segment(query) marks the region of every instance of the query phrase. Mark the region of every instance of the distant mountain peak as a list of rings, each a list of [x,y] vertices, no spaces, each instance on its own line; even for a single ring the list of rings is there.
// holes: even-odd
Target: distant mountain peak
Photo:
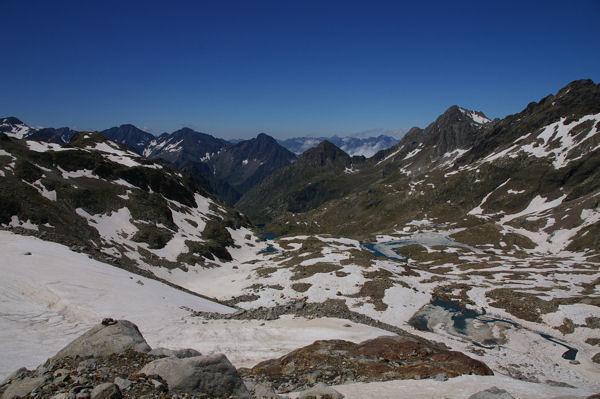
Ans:
[[[21,120],[15,117],[11,116],[9,117],[7,117],[0,119],[0,124],[11,124],[15,125],[20,124],[24,124]]]
[[[0,119],[0,132],[19,139],[22,139],[26,137],[35,132],[35,130],[24,123],[19,119],[15,117],[8,117]]]
[[[350,156],[332,143],[327,140],[324,140],[317,146],[306,151],[299,157],[298,162],[306,164],[313,167],[322,167],[328,164],[341,164],[339,163],[347,164],[350,160]]]

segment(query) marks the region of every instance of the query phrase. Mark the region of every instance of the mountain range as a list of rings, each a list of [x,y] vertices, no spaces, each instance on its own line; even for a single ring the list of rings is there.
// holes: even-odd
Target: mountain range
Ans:
[[[412,128],[398,143],[369,157],[353,156],[326,140],[296,156],[266,135],[233,144],[187,129],[155,137],[128,124],[100,134],[56,129],[39,133],[15,118],[0,119],[0,228],[0,247],[7,258],[0,265],[6,278],[0,281],[0,314],[14,315],[13,309],[29,309],[26,314],[0,317],[2,333],[26,338],[0,340],[0,351],[16,355],[0,358],[0,372],[22,365],[13,359],[32,361],[31,346],[48,357],[60,349],[57,339],[49,339],[37,326],[49,326],[58,337],[75,326],[90,326],[94,316],[136,317],[140,308],[150,337],[180,350],[185,345],[206,355],[224,351],[251,387],[265,383],[282,394],[321,382],[335,385],[349,397],[369,397],[375,391],[392,398],[401,389],[434,389],[434,397],[452,396],[500,385],[516,397],[586,397],[599,391],[600,353],[600,84],[580,79],[504,118],[491,120],[482,113],[453,105],[425,128]],[[455,376],[442,363],[465,354],[495,376]],[[131,303],[113,304],[118,280],[136,279],[133,274],[145,276],[130,291]],[[107,274],[113,265],[132,274],[112,273],[111,284],[98,284],[86,276],[93,267]],[[151,281],[187,292],[190,296],[174,296],[170,290],[153,288],[162,298],[141,289]],[[388,340],[365,341],[386,334],[407,340],[392,353],[385,350]],[[434,372],[424,360],[435,349],[447,349]],[[76,259],[79,270],[71,276],[55,254]],[[225,204],[214,192],[229,192],[236,207]],[[138,303],[144,295],[152,300],[156,315]],[[199,294],[228,307],[190,299]],[[409,380],[381,383],[392,376]],[[400,364],[395,353],[406,349]]]
[[[323,141],[328,141],[336,146],[351,156],[358,156],[371,157],[380,151],[388,148],[396,144],[400,140],[394,137],[384,135],[380,135],[376,137],[354,137],[350,136],[344,137],[332,136],[334,137],[300,137],[278,140],[281,145],[298,156],[310,149],[315,147]]]

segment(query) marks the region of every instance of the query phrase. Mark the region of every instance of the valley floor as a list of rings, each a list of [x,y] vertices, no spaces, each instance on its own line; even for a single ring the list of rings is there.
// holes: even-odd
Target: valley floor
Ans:
[[[343,297],[351,310],[448,345],[488,364],[497,375],[490,377],[464,376],[444,381],[416,380],[336,386],[348,398],[397,398],[399,394],[414,398],[466,398],[471,394],[495,385],[506,389],[518,398],[542,398],[569,395],[583,397],[600,391],[600,366],[590,360],[599,349],[584,340],[600,336],[597,329],[582,325],[588,317],[600,317],[596,306],[582,304],[560,305],[557,310],[543,315],[544,324],[519,320],[519,328],[505,322],[487,325],[479,320],[467,322],[466,332],[453,329],[449,320],[454,316],[435,308],[428,313],[430,331],[420,331],[409,326],[408,319],[429,303],[435,284],[434,273],[419,272],[417,276],[395,262],[384,260],[360,262],[365,255],[358,242],[346,239],[297,237],[273,242],[278,252],[259,255],[232,251],[236,261],[213,268],[192,269],[186,274],[177,269],[169,272],[156,268],[151,268],[157,275],[200,293],[237,303],[239,307],[250,309],[280,305],[301,299],[312,303]],[[260,361],[278,357],[318,339],[342,339],[357,342],[391,333],[379,328],[334,317],[309,318],[286,315],[273,320],[203,319],[190,311],[232,314],[235,309],[185,292],[91,259],[85,254],[72,252],[65,246],[0,230],[0,274],[0,359],[0,379],[21,366],[33,368],[104,317],[129,320],[136,323],[152,347],[193,348],[204,354],[224,352],[236,367],[249,367]],[[554,328],[562,322],[563,315],[569,315],[578,326],[572,334],[563,334]],[[578,348],[577,362],[561,358],[565,350],[561,342]],[[502,309],[493,308],[495,317],[513,321],[514,316]],[[496,339],[501,345],[477,345],[477,340]],[[385,284],[383,277],[390,278],[396,283],[381,291],[377,284]],[[539,331],[555,337],[559,343],[540,338]],[[483,291],[474,289],[471,298],[478,292],[482,295],[481,305],[487,305]],[[338,264],[338,268],[330,269],[330,264]]]

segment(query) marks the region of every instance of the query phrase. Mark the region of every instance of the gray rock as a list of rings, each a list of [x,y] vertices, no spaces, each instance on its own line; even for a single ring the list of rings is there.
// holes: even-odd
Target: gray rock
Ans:
[[[275,312],[273,308],[270,308],[267,313],[265,320],[274,320],[278,319],[278,317]]]
[[[469,399],[516,399],[511,395],[505,390],[496,387],[492,387],[483,391],[478,392],[470,396]]]
[[[62,392],[64,393],[59,393],[51,397],[51,399],[75,399],[75,394],[67,392]]]
[[[120,389],[121,390],[125,390],[129,388],[133,383],[132,381],[120,377],[116,377],[114,381],[114,385],[115,383]]]
[[[343,399],[344,397],[342,394],[332,388],[321,382],[309,389],[299,393],[298,399]]]
[[[119,399],[123,397],[119,388],[116,384],[110,383],[104,383],[95,387],[91,392],[91,399]]]
[[[195,349],[183,349],[175,350],[164,348],[155,348],[150,351],[149,354],[154,355],[171,357],[182,358],[194,357],[203,355]]]
[[[18,378],[28,371],[27,368],[23,367],[16,370],[8,376],[0,383],[0,387],[1,387],[8,384],[13,380]]]
[[[18,380],[13,380],[13,382],[8,385],[2,396],[2,399],[10,399],[17,398],[25,396],[29,394],[34,390],[38,388],[47,380],[43,377],[28,377]]]
[[[142,368],[139,373],[150,375],[157,374],[166,381],[171,391],[183,392],[191,394],[206,394],[219,397],[250,398],[249,393],[237,371],[223,354],[208,356],[200,356],[181,359],[172,357],[155,360]]]
[[[168,390],[166,386],[161,381],[154,379],[153,379],[149,382],[151,382],[155,389],[161,392],[167,392]]]
[[[258,399],[279,399],[282,397],[278,395],[277,395],[271,386],[266,384],[257,384],[254,389],[254,397]]]
[[[130,349],[139,352],[149,352],[151,349],[139,331],[136,325],[126,320],[120,320],[108,325],[100,324],[95,326],[69,344],[57,353],[54,358],[58,359],[68,356],[78,356],[82,357],[93,356],[106,356],[114,354],[122,353]]]

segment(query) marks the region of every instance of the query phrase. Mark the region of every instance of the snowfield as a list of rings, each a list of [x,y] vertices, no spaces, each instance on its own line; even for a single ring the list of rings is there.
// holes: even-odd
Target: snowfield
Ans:
[[[191,316],[189,309],[207,312],[232,313],[234,309],[200,297],[186,293],[161,283],[91,259],[83,254],[72,252],[62,245],[0,230],[0,251],[3,256],[0,267],[0,338],[0,380],[21,366],[33,368],[53,355],[65,345],[105,317],[130,320],[138,326],[151,347],[194,348],[204,354],[223,353],[238,367],[254,365],[260,361],[284,355],[294,349],[311,343],[317,339],[344,339],[358,342],[390,333],[375,328],[330,318],[309,320],[301,318],[284,317],[270,322],[226,320],[205,321],[200,318]],[[352,324],[351,329],[343,324]]]

